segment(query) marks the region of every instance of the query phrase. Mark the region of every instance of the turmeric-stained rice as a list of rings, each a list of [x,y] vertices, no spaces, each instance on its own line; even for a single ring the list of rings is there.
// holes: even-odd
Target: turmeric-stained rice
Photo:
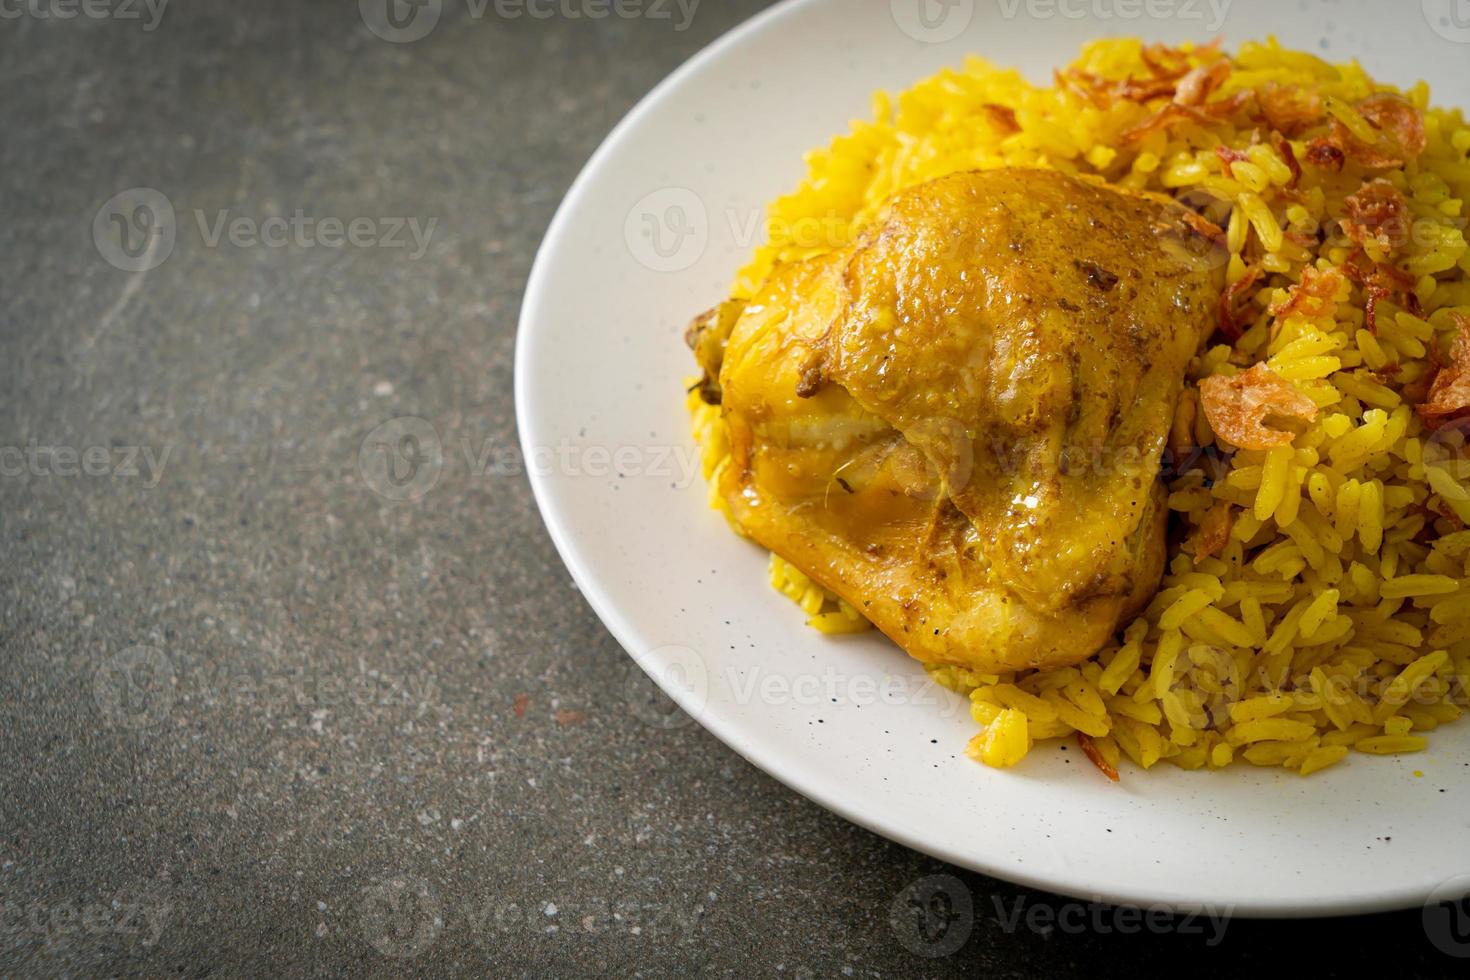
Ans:
[[[873,118],[809,157],[809,178],[769,208],[768,239],[736,281],[735,296],[751,297],[776,265],[850,242],[895,192],[955,171],[1027,165],[1102,176],[1117,185],[1181,196],[1225,228],[1231,255],[1219,335],[1195,361],[1171,439],[1170,508],[1179,527],[1166,574],[1152,605],[1091,661],[1055,672],[984,675],[953,665],[927,665],[935,681],[967,696],[980,731],[967,748],[970,756],[997,768],[1018,764],[1036,741],[1085,736],[1089,754],[1105,768],[1125,758],[1146,769],[1163,760],[1188,769],[1220,769],[1240,761],[1312,774],[1359,754],[1422,752],[1429,732],[1465,713],[1470,670],[1470,457],[1464,421],[1470,414],[1470,260],[1463,232],[1470,181],[1470,132],[1460,111],[1434,108],[1422,83],[1401,92],[1373,80],[1355,63],[1337,66],[1270,41],[1246,44],[1228,58],[1211,47],[1166,49],[1125,39],[1094,42],[1047,87],[974,58],[895,97],[878,94]],[[861,612],[772,555],[771,584],[801,606],[813,627],[833,634],[867,629]],[[707,478],[727,464],[728,447],[719,410],[690,395]],[[815,222],[830,232],[819,241],[791,234]],[[1240,397],[1271,399],[1242,416]]]

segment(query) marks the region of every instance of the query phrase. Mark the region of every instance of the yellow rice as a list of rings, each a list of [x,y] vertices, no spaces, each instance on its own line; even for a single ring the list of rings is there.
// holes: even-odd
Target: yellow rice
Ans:
[[[1192,382],[1262,361],[1320,407],[1318,417],[1288,446],[1261,452],[1218,446],[1193,387],[1187,390],[1174,428],[1182,444],[1205,447],[1202,463],[1172,481],[1169,500],[1187,542],[1209,509],[1227,501],[1236,516],[1228,543],[1216,557],[1197,557],[1190,544],[1174,548],[1159,592],[1146,611],[1097,656],[1072,669],[988,676],[955,666],[929,666],[934,681],[968,696],[979,731],[968,754],[991,766],[1014,766],[1036,742],[1085,734],[1112,766],[1125,757],[1145,769],[1163,760],[1187,769],[1219,769],[1240,761],[1312,774],[1356,752],[1386,754],[1422,751],[1428,732],[1463,715],[1470,672],[1470,498],[1461,446],[1425,430],[1401,390],[1426,374],[1430,349],[1452,347],[1451,310],[1470,313],[1470,261],[1460,220],[1470,189],[1470,132],[1460,111],[1434,108],[1422,82],[1401,93],[1423,113],[1428,146],[1415,162],[1384,174],[1409,200],[1416,228],[1397,263],[1414,276],[1421,315],[1381,302],[1376,334],[1366,329],[1361,302],[1341,302],[1332,317],[1269,313],[1309,264],[1324,269],[1344,263],[1349,249],[1331,238],[1315,248],[1292,241],[1286,232],[1327,227],[1359,185],[1303,164],[1301,202],[1271,204],[1270,189],[1292,179],[1283,156],[1228,123],[1184,123],[1129,144],[1120,135],[1152,113],[1148,107],[1122,101],[1106,109],[973,58],[898,95],[877,94],[873,118],[809,157],[807,181],[768,210],[768,240],[737,278],[734,295],[749,298],[777,265],[848,243],[896,192],[953,171],[1027,165],[1101,176],[1120,186],[1217,199],[1230,250],[1229,281],[1245,276],[1248,248],[1271,275],[1253,295],[1241,340],[1211,347],[1191,367]],[[1335,66],[1272,41],[1243,45],[1220,95],[1273,83],[1316,92],[1349,130],[1366,139],[1374,132],[1352,106],[1374,93],[1399,91],[1370,79],[1356,63]],[[858,612],[773,554],[771,584],[802,606],[812,627],[836,634],[869,628]],[[1074,67],[1111,79],[1146,75],[1139,40],[1098,41],[1085,47]],[[711,480],[727,462],[729,448],[718,409],[691,397],[694,424]],[[1003,133],[983,105],[1013,109],[1020,132]],[[1220,144],[1247,153],[1227,174],[1214,152]],[[824,228],[823,241],[789,231]],[[1392,378],[1373,373],[1391,363],[1401,366]]]

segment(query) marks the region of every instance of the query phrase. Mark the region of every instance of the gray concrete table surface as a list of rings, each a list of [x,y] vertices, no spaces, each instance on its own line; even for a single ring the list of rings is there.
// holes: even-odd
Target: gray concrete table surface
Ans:
[[[0,750],[0,975],[576,974],[1126,976],[1146,970],[1233,977],[1298,966],[1331,976],[1382,961],[1400,973],[1449,974],[1465,967],[1429,942],[1419,911],[1345,921],[1228,923],[1223,936],[1176,921],[1138,931],[1130,920],[950,868],[850,825],[776,783],[698,728],[648,725],[628,703],[639,674],[579,596],[546,535],[515,452],[511,364],[517,311],[534,252],[558,201],[598,142],[636,100],[686,57],[763,6],[758,0],[708,0],[682,31],[673,19],[502,18],[450,1],[432,35],[410,45],[381,41],[349,0],[105,4],[68,20],[52,0],[1,9],[0,248],[7,268],[0,317]],[[438,486],[418,503],[393,503],[366,487],[358,450],[374,425],[410,414],[432,420],[450,451]],[[114,194],[152,187],[177,217],[170,251],[135,195],[108,209]],[[906,885],[945,874],[960,906],[907,907]],[[283,227],[295,216],[370,219],[345,246],[323,225]]]

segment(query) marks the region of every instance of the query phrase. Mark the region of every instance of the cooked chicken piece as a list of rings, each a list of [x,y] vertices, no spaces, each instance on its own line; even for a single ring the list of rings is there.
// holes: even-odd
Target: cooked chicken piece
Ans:
[[[1048,170],[1003,170],[951,175],[895,196],[882,216],[850,247],[780,268],[748,304],[728,303],[696,322],[689,337],[706,372],[703,396],[722,405],[733,453],[718,488],[740,530],[847,600],[916,659],[992,672],[1070,666],[1096,653],[1155,593],[1165,559],[1165,495],[1159,465],[1188,363],[1211,330],[1224,273],[1220,230],[1167,198],[1129,193]]]

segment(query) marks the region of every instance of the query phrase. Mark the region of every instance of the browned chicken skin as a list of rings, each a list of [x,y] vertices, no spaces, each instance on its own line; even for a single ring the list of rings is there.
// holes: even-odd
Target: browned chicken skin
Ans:
[[[1164,565],[1166,511],[1159,463],[1188,364],[1210,331],[1224,272],[1219,230],[1173,202],[1037,169],[954,174],[899,194],[855,245],[779,269],[748,304],[729,303],[696,322],[689,338],[706,373],[703,394],[722,403],[733,455],[717,486],[740,530],[843,597],[916,659],[994,672],[1072,665],[1092,655],[1153,596]]]

